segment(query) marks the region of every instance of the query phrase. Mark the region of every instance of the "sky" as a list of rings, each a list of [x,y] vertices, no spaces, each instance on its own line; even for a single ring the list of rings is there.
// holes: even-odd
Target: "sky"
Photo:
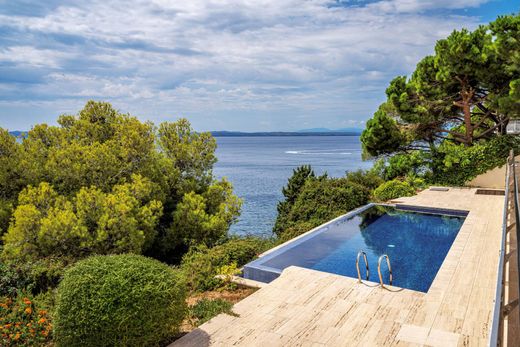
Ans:
[[[88,100],[109,101],[118,110],[155,123],[186,117],[196,130],[287,131],[318,127],[333,128],[362,127],[385,98],[386,85],[397,75],[409,75],[422,57],[432,53],[435,42],[456,29],[473,28],[493,20],[499,15],[520,12],[520,0],[226,0],[62,1],[0,0],[0,127],[12,130],[27,130],[37,123],[55,124],[59,114],[76,114]]]

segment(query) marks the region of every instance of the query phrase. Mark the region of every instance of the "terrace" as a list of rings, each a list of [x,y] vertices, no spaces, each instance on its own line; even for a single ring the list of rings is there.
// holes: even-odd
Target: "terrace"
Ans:
[[[279,277],[233,307],[237,317],[221,314],[175,342],[171,346],[254,346],[268,343],[272,346],[353,346],[357,345],[442,346],[473,346],[488,345],[519,346],[518,276],[516,241],[515,179],[514,166],[509,166],[502,180],[507,182],[505,198],[494,190],[483,190],[476,188],[451,188],[447,190],[428,189],[413,197],[403,198],[392,202],[416,206],[469,211],[465,220],[430,287],[426,293],[389,286],[381,287],[378,283],[366,281],[360,283],[354,278],[293,266],[286,268]]]

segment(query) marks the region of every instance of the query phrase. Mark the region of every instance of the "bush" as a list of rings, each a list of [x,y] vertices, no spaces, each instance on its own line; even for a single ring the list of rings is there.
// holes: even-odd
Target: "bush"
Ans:
[[[155,260],[136,255],[127,254],[108,256],[94,256],[81,261],[67,271],[58,288],[56,302],[54,335],[57,346],[147,346],[156,345],[169,339],[176,333],[186,313],[185,299],[186,295],[183,283],[172,268]]]
[[[400,177],[411,176],[415,176],[425,171],[428,163],[427,159],[422,151],[414,151],[409,153],[403,154],[398,154],[393,156],[388,159],[388,165],[385,166],[383,170],[383,175],[385,180],[391,180]]]
[[[370,192],[376,188],[385,181],[378,175],[376,170],[358,170],[356,171],[346,173],[346,178],[347,182],[355,184],[365,188]]]
[[[282,188],[282,194],[285,196],[283,201],[278,202],[277,207],[277,217],[273,228],[273,232],[278,235],[282,233],[286,227],[287,217],[291,210],[296,200],[307,180],[315,178],[315,173],[310,165],[303,165],[293,170],[292,176],[289,178],[286,186]]]
[[[438,151],[433,158],[432,168],[433,174],[432,181],[437,184],[460,186],[464,185],[473,178],[494,168],[505,164],[509,151],[513,148],[517,154],[520,149],[520,137],[512,135],[507,135],[494,138],[486,142],[477,143],[471,147],[466,147],[463,145],[455,145],[446,141],[440,146]]]
[[[68,260],[63,258],[43,258],[36,261],[18,265],[26,276],[31,285],[31,290],[33,294],[42,293],[57,287],[66,269],[71,266],[72,260]]]
[[[214,276],[221,274],[222,270],[225,266],[231,266],[234,262],[238,268],[242,266],[273,245],[272,241],[260,238],[250,237],[245,238],[237,238],[231,239],[224,243],[211,248],[204,246],[194,247],[184,256],[180,267],[190,290],[195,292],[215,289],[223,285],[225,281]]]
[[[4,263],[0,262],[0,296],[5,296],[14,297],[20,289],[31,293],[35,295],[46,292],[50,289],[56,288],[68,264],[61,259],[46,258],[30,263]]]
[[[137,253],[142,251],[146,244],[151,242],[155,234],[155,229],[163,208],[159,201],[151,200],[152,184],[148,179],[135,175],[130,183],[115,186],[109,195],[93,187],[83,188],[71,199],[58,194],[52,186],[43,182],[37,187],[29,186],[20,193],[17,207],[14,212],[11,225],[4,237],[5,244],[2,255],[5,259],[33,261],[48,257],[69,257],[79,259],[91,254],[107,254],[131,252]]]
[[[5,296],[12,297],[16,296],[18,291],[24,289],[30,289],[31,285],[31,282],[20,269],[12,265],[5,264],[0,262],[0,296]]]
[[[34,303],[32,298],[27,294],[18,291],[17,297],[11,298],[4,297],[0,299],[0,332],[3,343],[2,345],[11,346],[35,346],[46,345],[51,339],[52,326],[48,312],[38,305]]]
[[[225,313],[233,316],[237,316],[232,310],[233,304],[227,301],[220,299],[207,299],[205,298],[200,300],[194,305],[190,309],[190,318],[193,322],[196,327],[208,321],[212,318],[222,313]]]
[[[360,184],[352,182],[350,178],[330,178],[324,176],[317,178],[308,179],[298,195],[290,211],[279,225],[283,225],[282,231],[302,222],[306,222],[313,226],[317,226],[364,204],[368,202],[370,195],[370,190]],[[282,235],[281,231],[278,235]]]
[[[392,180],[382,184],[374,190],[374,199],[381,201],[385,201],[401,197],[415,195],[416,191],[408,182],[404,182],[397,180]]]

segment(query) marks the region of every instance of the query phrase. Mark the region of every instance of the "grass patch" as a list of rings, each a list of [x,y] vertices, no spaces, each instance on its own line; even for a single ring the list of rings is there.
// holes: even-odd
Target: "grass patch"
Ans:
[[[211,299],[203,298],[194,305],[189,308],[190,317],[194,324],[192,325],[197,326],[203,324],[211,319],[221,313],[225,313],[234,316],[239,316],[232,311],[233,304],[231,302],[221,299]]]

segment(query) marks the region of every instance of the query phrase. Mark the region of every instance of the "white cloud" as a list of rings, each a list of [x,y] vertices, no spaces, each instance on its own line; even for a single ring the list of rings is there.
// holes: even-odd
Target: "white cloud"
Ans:
[[[490,0],[460,0],[456,1],[452,0],[385,0],[370,5],[373,9],[378,9],[389,12],[410,12],[412,13],[435,9],[459,9],[477,7],[484,3],[488,2]]]
[[[10,79],[0,77],[0,99],[3,105],[15,105],[24,100],[36,101],[46,107],[58,110],[79,105],[89,98],[110,100],[124,111],[157,121],[181,114],[189,117],[198,129],[213,129],[221,126],[252,131],[267,124],[275,128],[296,129],[295,117],[304,114],[315,118],[314,126],[322,119],[338,123],[350,120],[357,124],[370,116],[384,97],[384,90],[389,80],[398,74],[410,73],[420,58],[432,52],[435,41],[457,28],[477,26],[479,20],[471,17],[426,15],[423,11],[439,8],[459,8],[479,5],[483,0],[441,1],[397,0],[371,3],[357,2],[335,6],[333,1],[323,0],[242,0],[142,1],[97,1],[81,4],[65,3],[40,16],[0,15],[0,24],[17,32],[17,40],[0,42],[0,64],[9,63],[12,67],[37,74],[42,82],[21,86],[15,75]],[[0,124],[10,122],[0,110]]]

